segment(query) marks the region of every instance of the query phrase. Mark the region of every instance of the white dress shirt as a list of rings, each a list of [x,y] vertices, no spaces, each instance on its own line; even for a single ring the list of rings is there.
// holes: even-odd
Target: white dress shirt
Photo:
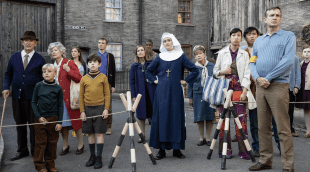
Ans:
[[[27,54],[25,51],[25,50],[22,50],[21,54],[22,58],[22,61],[24,65],[25,54],[26,56]],[[30,61],[35,52],[34,50],[27,55],[29,56],[28,59],[28,65]]]

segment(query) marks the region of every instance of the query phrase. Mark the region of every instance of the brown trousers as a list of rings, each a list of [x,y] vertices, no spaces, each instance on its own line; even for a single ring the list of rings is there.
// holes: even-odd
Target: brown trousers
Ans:
[[[112,122],[112,115],[109,115],[107,119],[107,128],[110,128],[111,130]],[[109,113],[112,113],[112,93],[111,86],[109,83],[110,91],[110,106]]]
[[[57,149],[57,144],[59,136],[59,132],[55,130],[56,123],[50,123],[52,124],[42,125],[36,125],[34,126],[35,132],[35,142],[36,142],[35,146],[35,150],[33,158],[34,163],[36,170],[46,169],[44,168],[50,169],[55,168],[55,163],[54,161],[57,157],[56,153]],[[49,122],[58,120],[58,116],[53,116],[55,117],[45,117],[45,119]],[[39,122],[35,117],[35,123],[39,123]]]
[[[283,166],[283,169],[294,169],[294,148],[293,141],[290,128],[290,118],[288,113],[289,99],[288,89],[289,85],[288,83],[272,82],[267,89],[261,87],[256,83],[257,112],[258,110],[259,145],[260,157],[259,162],[266,165],[272,165],[273,157],[272,132],[271,125],[273,116],[276,123],[280,140],[281,152],[281,158]]]

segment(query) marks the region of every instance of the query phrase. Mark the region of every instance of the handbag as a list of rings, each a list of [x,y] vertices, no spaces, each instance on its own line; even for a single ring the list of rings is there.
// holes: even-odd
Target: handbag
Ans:
[[[203,92],[202,99],[212,105],[222,105],[224,104],[225,96],[223,92],[224,87],[225,88],[228,89],[230,79],[221,78],[221,79],[214,78],[213,76],[206,76],[205,84],[203,88]]]
[[[70,106],[71,110],[76,110],[80,109],[79,100],[80,87],[80,83],[76,83],[72,80],[71,79],[70,90]],[[69,62],[68,60],[68,62],[67,65]]]

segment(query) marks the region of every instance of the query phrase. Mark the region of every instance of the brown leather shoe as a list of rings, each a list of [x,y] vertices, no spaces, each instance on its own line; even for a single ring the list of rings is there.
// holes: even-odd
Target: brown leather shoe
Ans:
[[[293,137],[298,137],[300,136],[296,133],[291,133]]]
[[[265,165],[259,162],[258,163],[250,167],[249,168],[250,171],[259,171],[265,169],[270,169],[273,167]]]
[[[76,155],[82,154],[83,153],[84,145],[83,146],[81,149],[77,149],[76,151]]]
[[[48,172],[48,170],[46,169],[40,169],[42,170],[38,170],[38,172]]]
[[[58,169],[56,168],[51,168],[53,169],[49,169],[49,172],[58,172]]]

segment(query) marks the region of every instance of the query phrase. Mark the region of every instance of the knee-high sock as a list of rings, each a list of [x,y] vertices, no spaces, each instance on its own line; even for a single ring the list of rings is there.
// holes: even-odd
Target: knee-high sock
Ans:
[[[213,127],[213,121],[207,120],[206,123],[206,140],[208,141],[212,141],[210,140]]]
[[[203,140],[204,138],[204,121],[199,121],[198,123],[197,121],[197,126],[200,138],[200,140]]]
[[[102,155],[103,145],[105,144],[102,143],[98,144],[97,142],[97,156],[101,156]]]
[[[89,144],[90,151],[91,155],[95,155],[95,144]]]
[[[145,137],[145,119],[139,119],[140,127],[143,134]]]

